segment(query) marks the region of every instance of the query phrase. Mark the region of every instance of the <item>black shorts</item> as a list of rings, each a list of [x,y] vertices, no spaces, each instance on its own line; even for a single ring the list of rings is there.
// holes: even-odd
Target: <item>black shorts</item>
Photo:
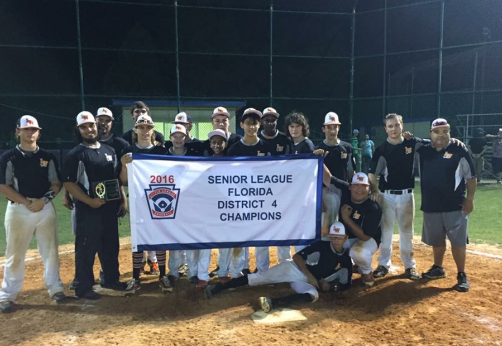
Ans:
[[[496,174],[502,172],[502,158],[494,157],[492,157],[492,168],[494,173]]]

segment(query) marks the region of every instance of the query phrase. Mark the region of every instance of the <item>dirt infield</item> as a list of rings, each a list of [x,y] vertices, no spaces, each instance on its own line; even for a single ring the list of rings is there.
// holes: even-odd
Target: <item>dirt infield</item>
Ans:
[[[180,280],[172,294],[163,294],[158,290],[156,278],[147,276],[142,277],[142,290],[134,297],[110,295],[97,302],[75,299],[66,304],[58,306],[51,302],[43,286],[41,259],[28,261],[24,288],[18,299],[18,310],[11,314],[0,314],[0,345],[266,345],[470,345],[474,344],[495,345],[502,344],[502,280],[499,275],[502,260],[473,254],[468,255],[468,272],[471,283],[471,291],[467,293],[456,292],[452,288],[456,282],[456,274],[451,254],[447,254],[445,264],[448,277],[442,280],[413,282],[404,280],[395,242],[393,260],[396,266],[387,277],[378,280],[373,288],[365,289],[359,279],[359,275],[354,275],[354,288],[340,299],[330,293],[322,294],[320,300],[313,304],[299,304],[291,307],[301,311],[308,320],[267,325],[254,323],[249,316],[257,309],[256,302],[259,296],[275,296],[291,293],[289,285],[278,285],[274,287],[246,287],[223,293],[211,300],[206,300],[185,280]],[[73,253],[61,255],[61,275],[66,287],[73,278],[74,266]],[[432,250],[424,245],[416,244],[416,258],[419,271],[428,269],[432,260]],[[123,281],[131,277],[131,257],[130,246],[124,245],[120,255]],[[502,250],[492,247],[470,245],[469,249],[502,255]],[[215,267],[216,254],[213,250],[212,268]],[[3,267],[0,272],[3,278]]]

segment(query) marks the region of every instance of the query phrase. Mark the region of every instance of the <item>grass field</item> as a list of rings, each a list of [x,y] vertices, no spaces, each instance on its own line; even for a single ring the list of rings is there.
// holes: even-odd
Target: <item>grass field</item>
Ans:
[[[479,186],[475,198],[474,212],[471,214],[469,224],[469,235],[471,242],[478,243],[486,243],[502,245],[502,235],[500,231],[502,228],[502,218],[498,215],[502,201],[502,186],[491,184]],[[55,199],[55,204],[58,216],[60,244],[64,244],[73,243],[74,239],[71,229],[71,224],[70,211],[64,208],[61,203],[61,194]],[[0,256],[5,255],[5,228],[3,227],[5,211],[7,202],[3,197],[0,201]],[[417,187],[415,190],[416,210],[415,223],[415,235],[420,235],[422,230],[422,213],[420,210],[421,196],[420,189],[417,182]],[[126,236],[130,235],[130,229],[129,218],[128,215],[120,220],[119,229],[120,236]],[[34,238],[29,246],[36,249],[36,242]]]

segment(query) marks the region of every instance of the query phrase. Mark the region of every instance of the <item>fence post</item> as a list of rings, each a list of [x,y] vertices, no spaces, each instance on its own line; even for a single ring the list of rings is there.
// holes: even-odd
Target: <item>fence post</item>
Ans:
[[[444,25],[444,9],[445,7],[444,0],[442,0],[441,3],[441,10],[439,40],[439,56],[438,79],[438,88],[437,111],[437,118],[441,117],[441,103],[442,81],[442,77],[443,55],[443,47]]]
[[[78,50],[79,64],[80,86],[81,110],[84,111],[85,109],[85,102],[84,85],[83,64],[82,55],[81,32],[80,21],[79,4],[79,0],[75,0],[76,9],[77,31]]]

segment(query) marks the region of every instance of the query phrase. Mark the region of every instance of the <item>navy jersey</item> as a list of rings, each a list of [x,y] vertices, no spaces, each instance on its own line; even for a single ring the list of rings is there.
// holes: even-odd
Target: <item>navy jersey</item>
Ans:
[[[341,191],[341,199],[339,217],[340,222],[344,223],[347,235],[351,238],[357,238],[352,232],[349,226],[343,222],[341,215],[341,207],[346,204],[352,207],[351,217],[352,221],[361,227],[364,234],[372,238],[379,244],[381,240],[381,226],[382,212],[380,206],[369,198],[361,202],[357,203],[352,201],[348,183],[334,177],[332,177],[330,189],[336,189],[337,191]]]
[[[133,128],[122,135],[122,138],[132,145],[132,133],[134,132]],[[163,145],[164,145],[165,141],[165,139],[162,133],[155,131],[155,140]]]
[[[401,143],[393,144],[387,140],[378,147],[375,151],[369,166],[369,173],[380,176],[379,183],[379,187],[380,191],[391,190],[400,190],[414,188],[414,170],[415,154],[418,148],[431,142],[429,140],[413,137],[409,139],[404,139]]]
[[[269,145],[271,151],[271,155],[273,156],[289,154],[291,151],[291,142],[287,136],[283,133],[277,130],[276,129],[276,133],[273,137],[269,137],[264,134],[261,130],[258,137],[263,140],[265,144]]]
[[[333,146],[326,144],[324,141],[317,146],[316,149],[322,149],[330,153],[324,158],[324,163],[332,175],[344,181],[348,181],[349,173],[352,174],[356,170],[355,161],[353,154],[353,149],[352,145],[346,142],[340,140],[338,144]]]
[[[5,152],[0,158],[0,184],[9,185],[25,197],[34,198],[41,198],[50,190],[51,182],[57,181],[61,181],[61,176],[55,156],[49,152],[39,148],[32,152],[23,151],[19,146],[17,146]]]
[[[422,200],[421,210],[425,212],[446,212],[462,210],[462,205],[465,200],[466,184],[466,180],[476,178],[472,157],[466,149],[449,143],[444,149],[437,151],[431,143],[418,149],[420,165]]]
[[[120,137],[115,136],[112,134],[110,138],[106,140],[100,140],[100,143],[105,144],[111,146],[119,157],[120,159],[121,154],[124,150],[126,148],[130,145],[127,141]]]
[[[121,155],[123,155],[129,153],[139,153],[144,154],[161,155],[165,155],[167,151],[167,149],[162,146],[156,146],[152,145],[151,147],[147,148],[140,148],[136,144],[126,147]]]
[[[325,279],[332,275],[342,268],[348,269],[348,277],[349,279],[347,284],[341,286],[342,290],[350,287],[352,274],[352,263],[348,248],[339,253],[337,253],[330,242],[326,241],[317,241],[298,252],[298,253],[304,260],[308,270],[317,280]]]
[[[255,144],[252,145],[246,144],[242,138],[241,140],[232,145],[228,150],[227,153],[228,156],[267,156],[271,155],[271,150],[269,146],[263,142],[260,138]]]
[[[205,148],[205,142],[203,142],[195,138],[191,138],[191,140],[185,143],[185,147],[186,147],[190,154],[189,156],[204,156]],[[164,146],[167,150],[173,146],[171,141],[169,140],[170,141],[166,141]]]
[[[63,169],[63,182],[75,182],[80,188],[92,198],[96,197],[91,189],[92,183],[95,183],[118,178],[121,167],[120,160],[118,160],[114,149],[107,145],[101,143],[99,148],[94,148],[88,147],[80,143],[70,151],[66,158]]]
[[[306,136],[303,140],[298,143],[291,143],[291,153],[294,154],[313,153],[314,149],[314,145],[312,141],[308,138]]]

